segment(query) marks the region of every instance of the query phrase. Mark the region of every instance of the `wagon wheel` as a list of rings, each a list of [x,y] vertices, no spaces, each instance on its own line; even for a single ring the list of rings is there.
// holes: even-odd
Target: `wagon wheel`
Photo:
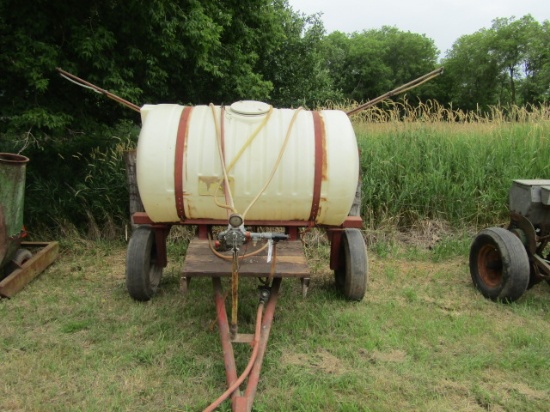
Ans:
[[[127,289],[131,297],[139,301],[146,301],[150,300],[157,290],[162,276],[163,267],[157,265],[157,256],[155,236],[155,232],[148,226],[140,226],[133,232],[128,245],[126,263],[126,283]]]
[[[341,290],[346,298],[359,301],[364,297],[366,291],[367,279],[368,263],[365,243],[360,231],[357,229],[345,229],[342,235],[341,243],[339,253],[339,267],[334,271],[336,284],[337,288]]]
[[[471,246],[469,259],[471,276],[474,284],[485,297],[494,300],[500,300],[506,302],[516,301],[527,289],[530,277],[530,268],[528,256],[524,246],[517,236],[504,228],[487,228],[480,232],[474,240]]]
[[[0,278],[7,276],[14,271],[20,268],[26,262],[32,258],[32,254],[29,250],[24,248],[21,248],[16,251],[14,256],[9,263],[5,266],[4,273],[0,270]]]
[[[20,267],[26,262],[32,258],[32,254],[28,249],[22,248],[17,250],[11,262],[15,265],[19,267]]]

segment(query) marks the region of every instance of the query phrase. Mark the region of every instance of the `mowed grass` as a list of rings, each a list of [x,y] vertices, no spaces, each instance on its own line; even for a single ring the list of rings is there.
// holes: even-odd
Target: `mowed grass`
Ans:
[[[550,397],[550,327],[550,287],[545,283],[535,286],[514,304],[504,305],[485,300],[472,286],[466,261],[470,237],[456,233],[431,244],[420,242],[406,244],[390,238],[369,245],[370,268],[368,293],[361,302],[349,302],[336,292],[327,260],[328,246],[321,235],[309,237],[306,251],[313,274],[308,297],[303,300],[298,280],[284,280],[254,406],[254,411],[382,411],[409,410],[432,411],[546,411]],[[179,271],[183,259],[184,241],[170,246],[170,262],[157,296],[147,304],[133,301],[125,290],[125,243],[63,241],[63,250],[57,261],[13,299],[0,301],[0,411],[200,411],[226,390],[223,360],[215,318],[210,279],[194,279],[187,297],[179,293]],[[257,299],[256,280],[241,281],[240,332],[252,332]],[[236,349],[239,370],[244,368],[251,350],[241,344]],[[219,410],[231,410],[227,401]]]

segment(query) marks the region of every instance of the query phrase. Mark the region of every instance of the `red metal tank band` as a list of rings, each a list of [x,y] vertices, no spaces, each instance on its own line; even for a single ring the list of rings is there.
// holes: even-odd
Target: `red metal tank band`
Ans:
[[[184,198],[183,181],[183,166],[185,149],[189,126],[189,119],[192,109],[190,106],[185,106],[181,114],[176,139],[174,176],[176,211],[181,221],[185,220]]]
[[[309,219],[313,224],[317,217],[319,211],[321,192],[321,186],[323,174],[323,166],[325,162],[324,146],[325,142],[325,128],[319,111],[314,111],[313,113],[315,149],[315,154],[313,191],[313,195],[311,211]]]

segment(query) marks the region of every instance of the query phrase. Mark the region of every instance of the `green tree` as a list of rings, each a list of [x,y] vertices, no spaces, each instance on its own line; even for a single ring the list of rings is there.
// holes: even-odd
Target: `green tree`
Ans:
[[[292,105],[306,100],[308,104],[332,96],[330,79],[321,62],[320,45],[325,30],[317,16],[301,16],[290,9],[286,0],[190,0],[183,2],[164,0],[115,2],[104,0],[83,3],[75,0],[58,1],[32,0],[0,0],[0,61],[4,72],[0,79],[0,107],[3,119],[0,132],[14,136],[29,131],[40,141],[54,134],[66,135],[67,130],[91,129],[97,124],[113,125],[122,119],[136,119],[134,114],[86,90],[80,90],[58,77],[54,67],[60,66],[93,83],[139,105],[143,103],[176,102],[196,104],[227,103],[240,99],[270,100],[279,105]]]
[[[547,20],[539,25],[532,24],[529,41],[529,46],[527,50],[524,70],[525,72],[525,77],[520,85],[520,92],[522,101],[528,103],[539,103],[550,100],[550,51],[548,47],[550,43],[550,22]]]
[[[278,13],[281,18],[282,37],[276,48],[263,52],[259,71],[273,84],[273,90],[270,95],[270,101],[277,106],[301,106],[314,107],[332,99],[339,99],[341,95],[335,90],[330,74],[324,64],[323,40],[325,36],[325,29],[318,15],[307,16],[296,12],[288,8],[285,1],[279,5]]]
[[[489,51],[495,58],[504,78],[508,80],[508,87],[502,87],[502,91],[500,97],[501,102],[506,103],[521,103],[516,100],[516,83],[524,78],[526,69],[529,65],[528,60],[530,43],[538,34],[538,24],[529,14],[518,20],[511,18],[498,18],[494,20],[491,29],[493,35]]]
[[[342,75],[347,72],[348,57],[350,53],[350,49],[351,43],[347,34],[337,31],[335,31],[324,37],[322,44],[322,53],[324,64],[333,83],[335,89],[341,92],[348,89],[346,82],[348,80]],[[347,94],[346,97],[350,98]]]
[[[344,72],[340,74],[346,81],[344,92],[346,96],[358,101],[371,99],[391,89],[393,84],[391,77],[391,69],[384,63],[385,45],[375,35],[374,31],[353,34],[350,37],[350,44],[349,51],[344,68]]]
[[[445,79],[440,79],[441,100],[446,103],[451,102],[462,109],[473,110],[479,107],[483,109],[490,105],[523,104],[540,102],[547,98],[549,73],[548,30],[548,21],[541,25],[528,14],[520,19],[510,18],[499,18],[494,20],[490,29],[482,29],[470,35],[462,36],[456,41],[443,62],[446,69]]]
[[[337,32],[328,35],[324,42],[325,63],[333,80],[335,87],[341,90],[344,96],[358,101],[373,98],[426,73],[434,69],[437,61],[437,50],[434,45],[433,41],[422,35],[401,31],[394,27],[385,26],[377,30],[370,30],[348,35]],[[418,95],[420,89],[411,93]]]
[[[425,36],[420,34],[402,31],[394,27],[384,26],[374,34],[384,46],[383,62],[391,71],[391,77],[395,85],[400,85],[408,82],[432,70],[436,67],[438,51],[433,41]],[[413,92],[417,94],[426,88]]]
[[[442,63],[445,68],[445,78],[439,79],[446,90],[443,103],[452,103],[454,107],[466,110],[475,110],[479,107],[486,107],[494,103],[498,96],[498,86],[500,82],[501,75],[497,59],[489,52],[493,39],[494,33],[483,28],[474,34],[461,36],[454,44]]]

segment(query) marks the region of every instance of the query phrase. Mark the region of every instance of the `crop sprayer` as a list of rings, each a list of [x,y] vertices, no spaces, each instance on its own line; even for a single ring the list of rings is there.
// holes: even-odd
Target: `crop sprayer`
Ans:
[[[334,271],[336,284],[346,298],[361,301],[367,289],[367,256],[360,215],[359,152],[350,116],[392,96],[413,88],[441,74],[443,69],[438,69],[346,113],[338,110],[277,109],[266,103],[255,101],[240,101],[227,106],[186,106],[167,104],[137,106],[58,68],[62,76],[82,86],[90,88],[140,113],[142,126],[137,146],[135,170],[139,194],[144,210],[132,213],[132,222],[137,225],[128,244],[126,266],[126,286],[131,297],[139,301],[149,301],[158,289],[163,269],[167,264],[167,237],[173,225],[196,225],[196,236],[189,242],[182,270],[182,289],[186,291],[193,277],[211,277],[228,390],[204,410],[212,411],[230,396],[233,411],[250,411],[256,391],[282,278],[297,278],[301,280],[303,296],[307,293],[310,275],[300,235],[312,227],[324,228],[330,242],[330,268]],[[253,333],[240,333],[238,320],[239,278],[254,277],[259,279],[257,316]],[[232,344],[251,345],[251,357],[244,371],[238,377]],[[231,314],[228,319],[221,278],[230,278]],[[247,384],[244,390],[239,389],[246,378]]]

